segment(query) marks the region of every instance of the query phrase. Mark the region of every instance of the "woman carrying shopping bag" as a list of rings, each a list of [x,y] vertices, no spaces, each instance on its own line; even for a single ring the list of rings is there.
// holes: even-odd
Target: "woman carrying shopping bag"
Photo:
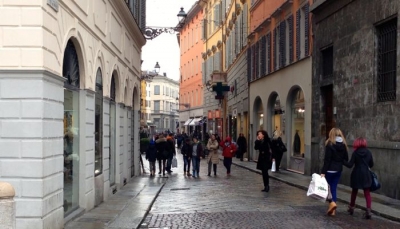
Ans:
[[[332,128],[329,133],[329,137],[325,143],[325,151],[324,164],[322,168],[321,175],[323,177],[325,177],[330,187],[332,198],[330,201],[327,213],[329,215],[334,216],[336,212],[337,204],[336,206],[337,198],[337,186],[340,179],[343,166],[343,163],[348,161],[348,155],[347,144],[345,139],[340,129],[336,128]]]
[[[372,179],[369,170],[374,165],[373,158],[371,152],[367,148],[367,142],[365,138],[357,138],[353,144],[354,151],[351,158],[349,162],[344,164],[345,166],[350,168],[354,167],[351,173],[350,181],[350,185],[352,189],[350,204],[348,208],[349,215],[353,215],[355,206],[355,202],[359,188],[364,190],[364,196],[366,200],[366,211],[362,218],[371,219],[371,199],[370,188],[372,183]]]
[[[256,169],[261,170],[263,179],[264,187],[263,192],[268,192],[269,190],[269,176],[268,171],[271,167],[273,158],[272,157],[271,147],[271,143],[267,132],[263,130],[259,130],[258,132],[257,130],[257,139],[256,139],[254,148],[255,150],[259,150],[259,154]]]

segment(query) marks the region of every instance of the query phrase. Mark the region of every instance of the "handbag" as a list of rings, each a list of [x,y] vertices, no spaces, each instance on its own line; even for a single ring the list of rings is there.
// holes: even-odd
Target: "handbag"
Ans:
[[[271,168],[271,172],[276,172],[276,165],[275,160],[273,160]]]
[[[366,166],[368,167],[369,171],[372,181],[370,188],[371,193],[372,192],[377,190],[381,188],[381,185],[376,174],[372,171],[364,159],[362,159]]]
[[[281,138],[279,142],[280,145],[280,149],[282,153],[287,152],[287,148],[286,147],[282,141]]]

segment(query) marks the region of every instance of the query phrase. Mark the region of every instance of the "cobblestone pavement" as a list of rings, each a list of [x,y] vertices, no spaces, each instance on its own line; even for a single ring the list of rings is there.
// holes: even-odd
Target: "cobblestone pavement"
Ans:
[[[270,193],[260,192],[263,187],[261,175],[233,165],[231,175],[227,176],[222,162],[218,165],[217,176],[208,177],[206,160],[201,160],[200,178],[196,178],[184,176],[182,169],[183,164],[182,157],[178,153],[178,166],[169,177],[168,181],[154,203],[149,213],[139,228],[216,228],[220,229],[227,228],[231,229],[238,228],[319,228],[400,228],[400,224],[374,215],[372,220],[362,220],[363,211],[357,208],[353,216],[348,215],[344,204],[338,202],[338,209],[335,217],[330,217],[325,215],[327,204],[307,197],[305,191],[278,181],[270,179]]]

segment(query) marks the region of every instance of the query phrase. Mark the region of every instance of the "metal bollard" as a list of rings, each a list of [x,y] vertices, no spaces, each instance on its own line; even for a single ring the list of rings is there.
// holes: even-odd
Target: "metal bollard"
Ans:
[[[16,227],[15,214],[16,209],[15,208],[14,195],[15,197],[15,191],[12,185],[8,183],[0,181],[0,222],[1,228],[8,229],[15,229]]]

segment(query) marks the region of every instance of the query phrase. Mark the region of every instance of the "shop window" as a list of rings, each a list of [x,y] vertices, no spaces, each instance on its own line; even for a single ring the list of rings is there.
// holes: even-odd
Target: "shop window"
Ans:
[[[95,105],[95,164],[94,168],[95,170],[94,172],[95,176],[102,174],[103,156],[102,158],[103,147],[102,143],[103,137],[102,139],[103,133],[103,106],[102,73],[100,67],[97,71],[96,76],[96,84]]]
[[[109,119],[110,117],[109,124],[110,122],[109,135],[110,136],[109,143],[110,144],[109,151],[109,173],[110,185],[114,185],[115,183],[116,171],[116,164],[115,166],[116,160],[115,161],[116,155],[116,90],[115,79],[115,75],[113,74],[111,79],[110,96],[110,114]]]
[[[63,139],[64,153],[63,151],[64,159],[64,166],[63,170],[64,176],[64,188],[63,192],[64,196],[64,214],[67,215],[79,207],[79,163],[80,159],[79,144],[79,100],[80,78],[79,65],[78,56],[73,42],[69,39],[64,53],[63,76],[66,80],[64,84],[64,135]]]

